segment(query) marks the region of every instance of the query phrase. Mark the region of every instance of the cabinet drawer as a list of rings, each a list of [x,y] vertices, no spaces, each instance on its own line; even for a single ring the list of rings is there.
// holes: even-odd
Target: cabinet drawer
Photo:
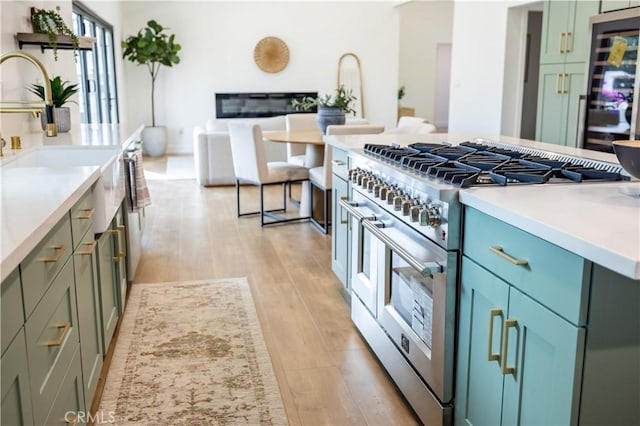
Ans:
[[[346,180],[348,179],[348,159],[347,152],[340,149],[334,147],[332,153],[332,173],[337,175]]]
[[[24,323],[24,313],[22,299],[22,295],[20,275],[17,267],[2,284],[0,302],[1,340],[1,353],[3,354]]]
[[[73,244],[74,249],[77,248],[87,230],[93,226],[93,215],[95,210],[93,197],[91,191],[88,191],[76,204],[70,211],[71,228]]]
[[[47,418],[44,424],[66,426],[70,424],[85,424],[87,416],[85,410],[80,367],[80,350],[77,349],[67,372],[58,391]]]
[[[586,323],[589,282],[591,263],[580,257],[561,248],[499,220],[471,208],[466,208],[463,250],[464,254],[474,260],[479,264],[573,323],[579,325]],[[520,260],[524,264],[515,264]]]
[[[27,319],[40,299],[60,270],[70,257],[72,250],[71,226],[68,213],[54,227],[49,233],[27,257],[21,264],[21,271],[25,313]]]
[[[73,262],[68,262],[42,298],[44,303],[40,303],[26,323],[25,328],[34,414],[35,424],[44,424],[59,388],[74,355],[79,346],[78,335],[75,288],[73,270]]]

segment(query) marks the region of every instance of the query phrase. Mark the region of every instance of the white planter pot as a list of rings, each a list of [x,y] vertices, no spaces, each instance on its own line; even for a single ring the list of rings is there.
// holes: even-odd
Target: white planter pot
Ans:
[[[167,135],[167,130],[165,126],[159,126],[151,127],[149,126],[144,128],[142,135],[142,142],[143,154],[153,157],[163,156],[165,154],[168,142]]]
[[[70,117],[70,107],[57,107],[53,109],[54,119],[57,126],[57,132],[62,133],[69,132],[71,128]],[[40,114],[42,130],[44,131],[46,128],[46,115],[44,112]]]

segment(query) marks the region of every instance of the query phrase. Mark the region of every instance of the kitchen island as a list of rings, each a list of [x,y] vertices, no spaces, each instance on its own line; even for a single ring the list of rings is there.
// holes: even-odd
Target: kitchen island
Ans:
[[[364,206],[393,190],[394,203],[381,202],[390,213],[395,209],[398,218],[408,224],[416,220],[403,212],[405,203],[420,210],[436,208],[449,223],[448,236],[459,233],[459,264],[446,266],[460,273],[455,353],[456,375],[453,421],[447,414],[447,403],[443,402],[444,416],[433,424],[604,424],[637,424],[640,420],[640,321],[636,320],[640,297],[640,202],[638,181],[585,182],[581,184],[562,178],[546,184],[485,184],[458,189],[455,202],[449,201],[448,216],[436,192],[415,191],[423,187],[441,191],[446,190],[441,178],[426,177],[399,166],[398,149],[369,147],[366,155],[362,149],[364,143],[405,146],[414,142],[460,142],[475,138],[434,134],[417,136],[391,135],[326,138],[344,165],[344,170],[334,167],[334,191],[338,188],[340,198],[350,199],[355,192],[372,194]],[[591,161],[573,160],[583,158],[597,161],[597,168],[615,171],[618,162],[614,155],[510,138],[488,139],[519,147],[547,153],[550,158],[590,166]],[[347,249],[338,250],[339,239],[334,240],[333,268],[349,289],[349,266],[358,267],[348,256],[360,259],[359,244],[346,237]],[[378,350],[383,333],[369,343],[385,366],[386,349]],[[440,221],[427,218],[425,231],[439,236]],[[334,235],[350,232],[341,222],[334,221]],[[389,309],[386,295],[382,311],[378,306],[377,317]],[[382,332],[394,339],[394,331],[382,325]],[[353,179],[346,170],[361,167]],[[413,322],[401,333],[412,334]],[[403,359],[396,357],[389,374]],[[449,163],[441,171],[457,170]],[[451,226],[459,217],[460,229]],[[402,391],[403,381],[395,381]],[[413,407],[420,413],[420,402]],[[394,201],[401,193],[400,205]],[[379,327],[373,321],[367,327]],[[345,252],[347,261],[339,259]],[[354,290],[352,298],[361,296]]]

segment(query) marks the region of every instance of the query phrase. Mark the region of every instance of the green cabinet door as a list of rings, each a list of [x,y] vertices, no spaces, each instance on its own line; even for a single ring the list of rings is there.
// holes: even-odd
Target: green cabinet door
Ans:
[[[575,64],[553,64],[541,65],[539,78],[537,116],[536,139],[540,141],[575,147],[577,144],[578,126],[580,118],[580,110],[582,106],[580,96],[584,91],[585,74],[584,64],[577,63]]]
[[[581,385],[585,330],[570,323],[464,256],[462,264],[458,347],[455,419],[456,425],[563,425],[577,424],[578,404]]]
[[[557,1],[545,1],[543,14],[542,33],[540,60],[540,64],[559,63],[565,62],[566,37],[567,29],[569,25],[569,18],[572,7],[572,1]]]
[[[80,355],[82,367],[82,381],[86,404],[82,409],[88,412],[94,397],[103,364],[104,352],[103,348],[99,288],[96,261],[96,242],[92,231],[88,231],[74,254],[74,263],[76,283],[76,290],[80,343]]]
[[[590,38],[591,28],[590,17],[599,14],[599,0],[576,0],[571,3],[571,9],[569,13],[569,20],[567,32],[567,36],[565,63],[580,63],[584,65],[589,58],[589,52],[591,44],[591,36]]]
[[[1,405],[1,425],[30,425],[34,424],[33,419],[30,385],[24,329],[21,328],[19,332],[6,351],[3,355],[0,363],[1,375],[2,402]]]
[[[504,387],[502,425],[577,425],[578,408],[585,335],[585,329],[573,325],[514,288],[510,288],[508,326],[505,331],[506,345],[506,368],[513,368],[513,372],[504,375]]]
[[[114,240],[118,232],[111,232],[107,231],[100,235],[97,245],[97,250],[100,302],[103,352],[106,354],[110,343],[114,333],[118,318],[118,294],[115,265],[118,261]]]
[[[564,125],[566,118],[566,102],[567,96],[561,92],[565,69],[564,64],[550,64],[548,65],[541,65],[539,77],[537,113],[536,140],[551,143],[564,144],[566,133],[566,129]]]
[[[333,208],[332,237],[332,269],[335,274],[347,289],[349,288],[349,263],[350,265],[349,255],[350,251],[349,222],[347,215],[339,205],[339,200],[348,198],[348,183],[344,180],[334,174],[332,177],[332,204]]]
[[[499,359],[501,348],[501,335],[502,325],[507,314],[509,287],[505,282],[490,273],[468,258],[463,256],[461,280],[458,352],[457,364],[458,368],[456,390],[455,419],[456,425],[499,425],[501,420],[501,411],[503,387],[503,377],[500,371]],[[494,355],[489,361],[490,353]]]

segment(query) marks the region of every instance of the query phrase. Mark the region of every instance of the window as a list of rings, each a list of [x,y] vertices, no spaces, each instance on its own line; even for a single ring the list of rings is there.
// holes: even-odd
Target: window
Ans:
[[[113,27],[104,21],[80,3],[73,1],[73,32],[80,36],[95,37],[96,41],[94,49],[90,51],[80,51],[76,62],[78,78],[80,83],[79,98],[80,111],[83,123],[119,123],[113,39]]]

